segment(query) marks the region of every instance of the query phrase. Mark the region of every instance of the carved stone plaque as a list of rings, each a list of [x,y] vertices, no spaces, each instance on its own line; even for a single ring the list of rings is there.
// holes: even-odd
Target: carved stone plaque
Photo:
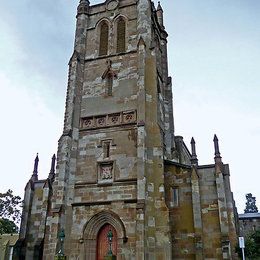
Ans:
[[[104,116],[100,117],[97,117],[96,119],[96,123],[98,127],[102,127],[106,126],[106,117]]]
[[[128,112],[124,112],[123,115],[123,123],[132,123],[136,121],[136,112],[134,111],[130,111]]]
[[[116,113],[95,116],[85,117],[81,118],[81,129],[83,130],[87,130],[100,128],[111,127],[115,126],[131,124],[135,124],[137,119],[137,115],[135,110],[131,110],[133,111],[124,111]]]
[[[113,165],[101,165],[100,174],[101,180],[107,180],[112,179],[112,175]]]
[[[121,121],[120,113],[116,114],[112,114],[108,116],[108,124],[111,125],[118,125],[122,122]]]
[[[93,117],[88,117],[90,118],[84,118],[84,120],[82,120],[82,127],[85,128],[93,128],[95,126]]]
[[[98,164],[98,182],[101,183],[109,183],[113,182],[113,173],[114,167],[113,162],[102,162]]]

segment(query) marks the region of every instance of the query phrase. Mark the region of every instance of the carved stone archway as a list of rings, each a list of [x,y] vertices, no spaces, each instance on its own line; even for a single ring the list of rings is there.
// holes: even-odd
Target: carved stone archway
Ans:
[[[95,260],[97,256],[96,257],[97,247],[97,240],[98,234],[100,230],[104,225],[108,224],[112,225],[115,229],[117,233],[117,242],[118,248],[122,248],[123,244],[127,242],[126,231],[125,227],[122,221],[118,215],[111,211],[101,211],[93,216],[86,224],[83,233],[84,245],[84,249],[85,255],[84,259],[89,260]]]

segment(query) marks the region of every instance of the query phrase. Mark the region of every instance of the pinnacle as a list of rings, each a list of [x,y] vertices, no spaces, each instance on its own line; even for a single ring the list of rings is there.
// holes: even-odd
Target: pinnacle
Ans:
[[[38,153],[37,154],[34,161],[34,167],[33,174],[37,174],[38,172],[38,164],[39,160]]]
[[[219,148],[219,144],[218,139],[216,133],[214,136],[213,142],[214,141],[215,158],[215,162],[221,162],[221,156]]]
[[[157,11],[163,11],[162,7],[160,3],[160,1],[158,1]]]
[[[192,152],[191,157],[191,162],[192,164],[196,164],[196,165],[198,164],[198,160],[196,152],[196,145],[195,140],[192,136],[191,143],[191,148]]]
[[[54,180],[55,174],[55,170],[56,156],[57,155],[53,154],[51,162],[51,167],[49,175],[49,178],[52,182]]]
[[[38,179],[38,165],[39,161],[38,152],[37,154],[34,161],[34,166],[33,173],[31,177],[32,182],[33,181],[37,181]]]

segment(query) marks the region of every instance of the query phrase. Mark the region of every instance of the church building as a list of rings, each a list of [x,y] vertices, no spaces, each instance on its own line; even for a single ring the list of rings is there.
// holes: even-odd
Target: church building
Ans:
[[[163,11],[160,2],[156,7],[152,0],[107,0],[100,4],[93,5],[87,0],[81,0],[78,6],[74,50],[69,63],[68,81],[63,132],[59,140],[57,155],[52,157],[50,174],[43,180],[38,178],[38,154],[35,160],[33,173],[25,188],[24,207],[17,251],[18,259],[35,259],[53,260],[55,256],[64,254],[69,260],[93,260],[114,259],[121,260],[222,259],[236,259],[235,248],[237,243],[236,214],[234,201],[230,186],[230,177],[229,166],[222,162],[217,135],[213,141],[215,153],[212,157],[214,162],[207,165],[199,165],[196,153],[195,139],[191,139],[191,152],[186,146],[181,136],[175,135],[173,111],[172,80],[168,74],[167,33],[164,26]]]

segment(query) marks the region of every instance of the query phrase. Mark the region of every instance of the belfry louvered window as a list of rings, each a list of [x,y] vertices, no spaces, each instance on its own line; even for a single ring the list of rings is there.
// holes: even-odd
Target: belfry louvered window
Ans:
[[[126,24],[124,19],[122,18],[121,17],[118,21],[117,26],[117,53],[124,52],[125,52],[125,48],[126,42],[125,44],[126,38],[125,40],[126,32]]]
[[[100,37],[99,54],[100,56],[105,55],[107,55],[108,51],[108,43],[109,29],[108,24],[105,22],[104,21],[101,25],[100,32]]]

